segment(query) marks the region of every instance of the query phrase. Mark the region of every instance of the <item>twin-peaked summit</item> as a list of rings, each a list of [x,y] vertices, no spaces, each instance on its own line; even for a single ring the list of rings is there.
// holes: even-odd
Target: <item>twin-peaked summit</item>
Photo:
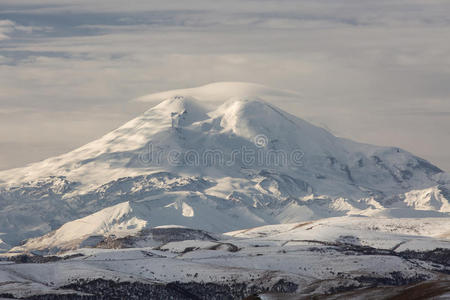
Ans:
[[[190,164],[182,159],[167,156],[188,152],[196,160],[209,151],[220,151],[213,161],[208,161],[208,168],[215,168],[219,177],[243,169],[279,169],[308,174],[321,178],[331,175],[337,180],[351,183],[363,179],[363,184],[376,185],[385,182],[407,188],[411,182],[428,184],[431,175],[441,172],[438,168],[400,149],[364,145],[336,137],[330,133],[280,109],[265,100],[275,94],[274,90],[253,84],[235,83],[216,83],[195,89],[177,90],[175,94],[168,92],[161,94],[169,97],[141,115],[97,140],[68,153],[17,169],[0,172],[1,180],[6,185],[23,183],[51,176],[64,176],[69,180],[79,182],[83,185],[95,186],[123,177],[176,168],[189,173],[203,174],[205,166],[200,161]],[[246,148],[250,152],[246,158],[242,155]],[[211,97],[214,101],[209,101],[203,97]],[[238,96],[233,95],[234,86]],[[255,152],[255,157],[251,157],[251,151]],[[376,176],[383,172],[386,176]],[[257,153],[261,155],[266,157],[256,157]]]

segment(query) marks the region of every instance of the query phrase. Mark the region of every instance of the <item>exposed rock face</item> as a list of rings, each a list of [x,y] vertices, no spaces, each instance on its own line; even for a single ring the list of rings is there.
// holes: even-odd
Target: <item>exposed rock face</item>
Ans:
[[[193,240],[201,240],[216,241],[217,239],[209,233],[202,230],[190,229],[191,228],[168,227],[159,227],[150,229],[150,231],[154,240],[164,243],[176,241]]]
[[[153,245],[151,246],[159,245],[171,242],[190,240],[217,241],[218,239],[215,234],[214,234],[201,230],[175,226],[167,226],[159,227],[149,229],[145,229],[139,232],[137,235],[118,238],[113,236],[108,236],[94,246],[97,248],[113,249],[124,248],[128,248],[147,245]]]
[[[269,290],[262,289],[256,286],[249,286],[243,283],[239,284],[222,285],[213,283],[199,283],[195,282],[187,283],[174,282],[166,284],[147,284],[136,282],[117,282],[98,279],[93,281],[86,281],[80,280],[76,283],[65,286],[64,289],[75,290],[88,295],[77,295],[75,294],[63,296],[59,298],[49,295],[35,296],[29,299],[43,300],[52,299],[122,299],[162,299],[185,300],[226,300],[241,299],[256,293],[269,292],[276,292],[291,293],[296,291],[298,287],[296,284],[282,280],[278,282]]]

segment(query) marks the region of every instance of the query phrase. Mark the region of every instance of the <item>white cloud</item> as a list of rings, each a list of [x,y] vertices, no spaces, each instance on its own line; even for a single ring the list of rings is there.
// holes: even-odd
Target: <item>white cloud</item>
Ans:
[[[45,27],[25,26],[21,25],[11,20],[5,19],[0,19],[0,40],[4,40],[9,39],[16,33],[19,32],[23,33],[30,34],[34,31],[51,30],[51,28],[49,27]]]
[[[9,20],[0,20],[0,40],[8,39],[9,37],[8,33],[9,34],[14,31],[14,29],[15,23]]]

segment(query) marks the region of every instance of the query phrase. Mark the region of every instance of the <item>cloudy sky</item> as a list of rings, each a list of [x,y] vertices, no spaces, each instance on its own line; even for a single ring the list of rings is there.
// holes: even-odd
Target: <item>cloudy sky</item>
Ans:
[[[0,169],[16,167],[68,151],[100,136],[146,110],[149,104],[130,101],[143,95],[169,89],[191,87],[217,81],[248,81],[296,91],[302,95],[301,99],[277,104],[297,115],[331,130],[334,134],[363,142],[401,147],[427,159],[450,172],[450,2],[446,0],[327,0],[199,1],[128,1],[0,0]]]

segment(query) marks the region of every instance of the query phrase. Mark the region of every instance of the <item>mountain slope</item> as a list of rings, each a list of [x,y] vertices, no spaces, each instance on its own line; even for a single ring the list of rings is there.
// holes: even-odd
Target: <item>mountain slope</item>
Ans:
[[[0,232],[8,244],[16,245],[23,239],[42,235],[58,228],[67,222],[90,215],[108,207],[127,202],[132,205],[139,201],[146,202],[149,226],[176,224],[220,232],[269,224],[292,222],[345,215],[420,217],[448,217],[449,179],[440,169],[424,160],[398,148],[371,146],[336,137],[325,130],[279,109],[263,99],[291,94],[259,86],[240,83],[218,83],[204,87],[163,93],[146,97],[153,100],[165,96],[170,97],[119,128],[92,142],[71,152],[17,169],[0,172]],[[206,102],[209,96],[214,103]],[[220,105],[212,105],[220,100]]]
[[[321,298],[345,291],[361,293],[362,289],[379,287],[385,291],[369,299],[386,299],[386,290],[406,290],[409,284],[423,282],[424,287],[430,283],[438,283],[447,288],[434,291],[433,296],[443,295],[444,299],[450,292],[448,288],[450,266],[448,260],[450,241],[425,236],[441,234],[449,227],[450,219],[407,219],[403,220],[342,217],[307,222],[265,226],[227,233],[221,236],[174,226],[161,227],[159,234],[153,236],[154,245],[145,244],[147,235],[140,235],[132,239],[100,244],[100,248],[85,248],[47,257],[29,254],[15,257],[9,256],[16,263],[6,262],[0,264],[0,295],[10,298],[37,297],[57,298],[66,295],[70,299],[103,298],[136,298],[149,297],[156,299],[241,299],[256,293],[261,294],[272,292],[263,298],[299,299]],[[345,297],[341,299],[367,299],[357,295],[353,297]],[[418,297],[413,291],[410,295]]]
[[[136,234],[145,228],[147,224],[145,218],[148,213],[145,206],[140,205],[128,202],[124,202],[114,206],[106,208],[98,212],[83,218],[66,223],[62,227],[57,230],[35,239],[31,239],[22,247],[16,247],[11,251],[21,251],[26,249],[41,250],[46,249],[50,250],[54,248],[63,249],[76,249],[81,246],[89,246],[89,238],[95,243],[95,237],[100,236],[100,237],[113,235],[118,238],[124,236]]]

